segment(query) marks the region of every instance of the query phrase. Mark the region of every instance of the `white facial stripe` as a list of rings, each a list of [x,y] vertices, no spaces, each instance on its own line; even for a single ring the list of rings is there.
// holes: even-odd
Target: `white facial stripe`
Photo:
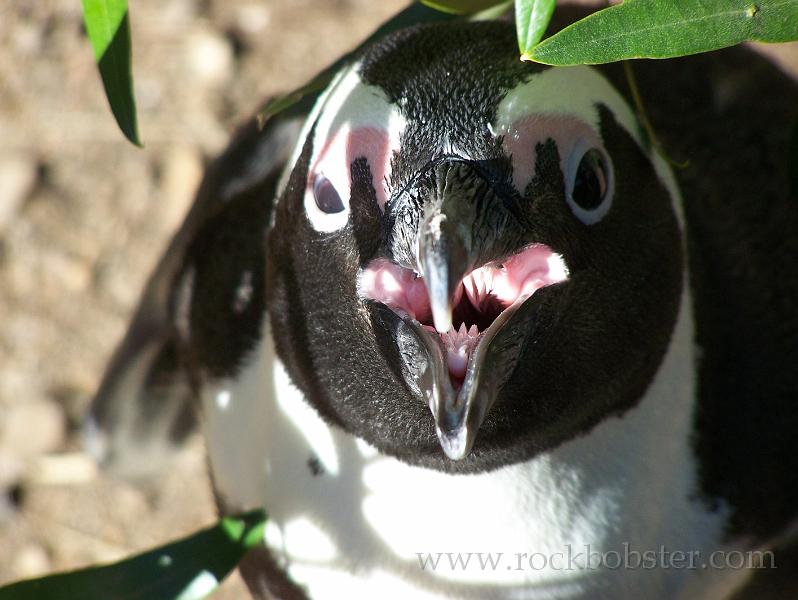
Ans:
[[[306,140],[313,126],[332,92],[335,91],[338,85],[345,74],[347,70],[342,70],[337,73],[331,81],[329,86],[322,92],[307,117],[301,129],[294,148],[279,181],[277,191],[277,197],[279,198],[284,190],[291,172],[294,166],[298,161],[301,154]]]
[[[643,141],[640,126],[633,112],[624,99],[596,69],[585,66],[551,68],[534,75],[525,83],[518,86],[507,94],[498,107],[495,123],[490,125],[490,130],[496,135],[512,136],[513,125],[530,114],[576,118],[591,126],[597,135],[600,130],[599,113],[595,104],[600,101],[612,112],[616,120],[630,135],[649,157],[659,177],[669,192],[680,226],[684,228],[684,220],[679,189],[671,168],[658,152],[651,150]],[[528,182],[534,174],[534,163],[526,168],[531,170],[524,179]]]
[[[395,105],[391,104],[381,89],[365,84],[358,74],[359,64],[355,64],[342,72],[318,102],[307,122],[294,153],[296,161],[310,129],[310,125],[316,118],[316,126],[313,136],[313,151],[310,159],[309,180],[306,188],[304,205],[310,222],[316,230],[326,232],[336,231],[345,225],[348,219],[351,183],[350,170],[351,162],[362,156],[367,157],[374,179],[373,183],[380,207],[384,206],[388,193],[384,182],[390,177],[391,157],[399,148],[400,138],[405,126],[405,121]],[[321,172],[332,182],[341,197],[345,209],[339,213],[327,214],[317,208],[312,191],[312,179],[316,172]]]
[[[642,148],[642,142],[637,121],[632,111],[617,91],[594,69],[585,66],[552,68],[536,74],[527,82],[518,86],[507,94],[498,107],[496,121],[492,128],[498,136],[507,132],[513,123],[530,114],[559,115],[576,117],[591,125],[597,133],[600,129],[599,114],[595,104],[600,102],[606,105],[618,121],[638,143]]]

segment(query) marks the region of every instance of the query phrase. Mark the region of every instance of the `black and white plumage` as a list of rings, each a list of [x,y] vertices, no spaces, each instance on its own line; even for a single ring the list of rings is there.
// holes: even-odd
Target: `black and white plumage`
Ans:
[[[155,276],[137,321],[158,324],[130,329],[137,349],[124,345],[96,402],[100,427],[125,431],[114,401],[136,371],[146,386],[168,355],[184,366],[155,410],[179,412],[187,387],[199,398],[215,492],[223,512],[264,505],[271,516],[266,548],[242,566],[253,592],[287,597],[508,598],[724,598],[747,584],[751,569],[516,569],[518,555],[581,549],[698,552],[702,560],[718,550],[747,551],[794,546],[798,517],[798,374],[798,277],[792,263],[798,254],[798,205],[788,194],[785,125],[798,114],[797,87],[744,49],[646,66],[637,71],[649,110],[668,151],[691,164],[675,174],[649,144],[621,93],[626,86],[616,67],[548,69],[518,62],[512,26],[500,23],[450,23],[409,28],[375,43],[339,73],[300,129],[297,113],[242,132],[208,173],[191,215]],[[503,553],[499,568],[420,568],[418,553]],[[748,92],[774,85],[767,116],[752,110]]]

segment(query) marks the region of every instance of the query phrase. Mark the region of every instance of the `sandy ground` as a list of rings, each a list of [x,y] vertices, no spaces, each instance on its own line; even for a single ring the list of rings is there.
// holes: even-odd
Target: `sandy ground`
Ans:
[[[121,557],[188,533],[214,521],[214,511],[204,471],[202,443],[197,439],[166,480],[147,491],[98,473],[82,453],[78,427],[110,354],[122,334],[146,277],[188,207],[206,161],[222,149],[235,124],[250,114],[265,96],[297,86],[357,42],[404,3],[396,0],[139,0],[131,4],[135,80],[144,150],[136,149],[122,138],[109,112],[82,27],[79,1],[0,2],[0,583]],[[215,598],[242,598],[243,586],[235,575]]]
[[[98,473],[81,450],[79,425],[109,356],[122,334],[146,277],[187,208],[206,161],[221,149],[235,124],[253,111],[263,97],[296,86],[354,44],[404,3],[398,0],[139,0],[132,4],[135,79],[144,149],[138,150],[122,138],[108,110],[81,24],[80,3],[74,0],[40,0],[36,2],[0,2],[0,583],[117,558],[181,536],[215,520],[204,469],[202,443],[196,439],[166,479],[147,491]],[[234,575],[215,598],[243,598],[242,582]],[[798,47],[782,46],[780,60],[798,72]]]

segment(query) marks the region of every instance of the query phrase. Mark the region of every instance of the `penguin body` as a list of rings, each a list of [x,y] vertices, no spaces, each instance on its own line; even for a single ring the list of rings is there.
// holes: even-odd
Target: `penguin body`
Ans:
[[[635,552],[660,553],[687,551],[686,564],[698,565],[717,548],[739,549],[723,539],[726,511],[714,511],[690,499],[695,489],[695,473],[686,433],[689,429],[688,392],[693,382],[688,366],[676,356],[690,346],[687,315],[676,328],[674,346],[644,399],[624,420],[610,419],[583,436],[535,459],[476,474],[451,474],[407,464],[324,422],[295,387],[269,343],[255,352],[241,379],[208,387],[202,396],[215,490],[222,506],[230,509],[262,503],[269,508],[270,523],[266,534],[270,553],[310,598],[369,597],[377,591],[390,598],[547,598],[724,597],[740,581],[736,578],[718,581],[689,569],[599,569],[602,552],[612,566],[616,556],[635,564]],[[277,390],[274,403],[251,402],[264,387]],[[672,402],[674,392],[683,392],[684,405]],[[250,578],[265,585],[263,568]],[[661,522],[661,511],[671,516]]]
[[[794,407],[798,382],[787,366],[798,357],[798,278],[789,268],[798,209],[779,183],[785,174],[765,159],[748,183],[769,199],[768,210],[751,209],[770,239],[767,251],[734,212],[756,203],[748,194],[719,196],[702,177],[720,170],[708,160],[677,180],[663,158],[651,149],[631,109],[609,81],[622,82],[612,68],[541,69],[518,62],[511,25],[500,23],[448,23],[403,29],[366,49],[341,71],[307,117],[282,176],[251,157],[242,169],[239,157],[272,154],[275,125],[243,135],[221,160],[201,197],[220,197],[185,237],[182,261],[169,272],[171,335],[198,395],[216,498],[223,513],[264,505],[270,516],[265,546],[241,567],[253,595],[264,597],[563,598],[726,598],[744,586],[754,570],[721,565],[719,552],[743,556],[794,543],[798,498]],[[691,130],[688,144],[669,146],[692,153],[707,140]],[[770,363],[762,366],[745,344],[754,342]],[[757,447],[738,445],[734,438],[763,440]],[[763,140],[763,152],[774,152],[779,143]],[[658,81],[641,77],[644,91]],[[780,84],[796,99],[795,84]],[[676,125],[665,139],[679,141]],[[772,193],[758,182],[772,178]]]

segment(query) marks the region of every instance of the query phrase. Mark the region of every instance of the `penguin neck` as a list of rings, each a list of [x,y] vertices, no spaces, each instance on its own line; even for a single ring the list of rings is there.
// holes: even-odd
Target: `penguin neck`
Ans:
[[[696,400],[696,383],[694,334],[691,295],[686,284],[670,344],[661,365],[643,397],[635,407],[617,417],[608,417],[585,435],[569,441],[530,463],[545,465],[556,476],[550,480],[551,492],[576,506],[582,498],[601,502],[603,517],[613,524],[600,542],[619,547],[623,542],[636,543],[653,548],[673,538],[674,529],[685,531],[693,527],[703,530],[698,521],[687,527],[677,526],[675,520],[688,518],[692,509],[687,506],[698,490],[696,468],[690,441]],[[557,478],[564,475],[574,488],[559,493]]]

